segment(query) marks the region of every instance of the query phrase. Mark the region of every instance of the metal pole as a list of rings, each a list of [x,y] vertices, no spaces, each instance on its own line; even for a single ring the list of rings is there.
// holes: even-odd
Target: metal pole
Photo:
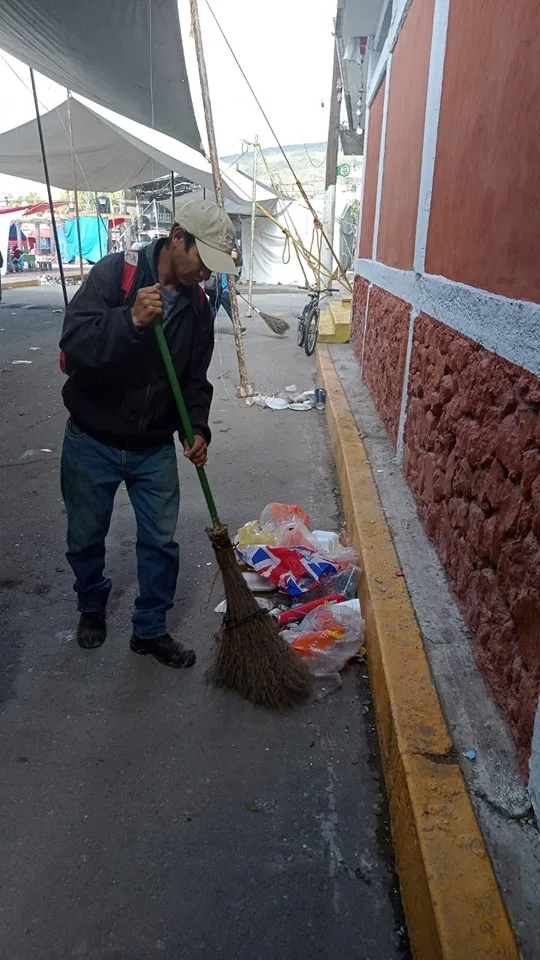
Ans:
[[[326,235],[323,251],[323,265],[331,275],[333,267],[333,259],[334,231],[336,200],[337,168],[340,121],[340,99],[338,95],[338,86],[340,79],[340,66],[337,39],[335,39],[331,97],[330,102],[329,123],[326,158],[324,209],[324,226]],[[327,283],[330,289],[332,282],[331,277]]]
[[[76,170],[76,162],[73,135],[71,111],[71,93],[67,89],[67,104],[70,144],[72,159],[73,187],[74,187],[74,201],[76,217],[76,226],[77,234],[80,276],[81,282],[84,277],[83,268],[82,245],[81,239],[80,220]]]
[[[154,213],[155,225],[156,235],[160,236],[159,235],[159,224],[158,220],[157,203],[154,197],[153,203]]]
[[[173,222],[175,222],[176,216],[175,188],[175,178],[174,171],[171,171],[171,182],[172,204],[172,214]]]
[[[100,208],[99,205],[97,191],[94,195],[94,200],[96,211],[97,219],[98,237],[100,256],[100,260],[103,256],[103,251],[101,229],[102,225]]]
[[[44,174],[47,190],[51,219],[52,230],[57,253],[58,263],[64,301],[66,309],[68,305],[68,296],[61,254],[60,250],[56,220],[50,181],[42,127],[35,81],[34,72],[30,67],[30,76],[37,123]]]
[[[251,232],[250,237],[251,241],[248,292],[248,311],[247,316],[251,318],[253,314],[252,307],[253,275],[254,269],[254,252],[255,236],[256,214],[256,200],[258,149],[259,145],[257,136],[255,136],[253,145],[254,151],[252,177],[253,178],[252,187],[251,220]]]
[[[222,186],[215,133],[202,38],[197,0],[190,0],[191,22],[196,52],[210,156],[213,178],[215,198],[220,207],[224,207]],[[245,397],[253,395],[255,389],[248,379],[235,285],[235,276],[228,276],[228,283],[233,321],[233,328],[240,382],[236,389],[238,397]]]

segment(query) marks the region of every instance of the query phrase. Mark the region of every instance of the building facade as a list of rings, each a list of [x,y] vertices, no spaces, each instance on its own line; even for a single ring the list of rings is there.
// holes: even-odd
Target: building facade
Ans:
[[[364,187],[359,220],[351,339],[361,375],[369,388],[415,496],[421,518],[440,555],[465,618],[474,635],[476,661],[513,734],[522,772],[540,769],[540,721],[532,744],[540,681],[540,273],[538,262],[540,231],[540,6],[533,0],[388,0],[379,11],[379,24],[386,23],[386,39],[370,65],[366,103],[366,146]],[[362,0],[349,0],[348,5],[362,10]]]

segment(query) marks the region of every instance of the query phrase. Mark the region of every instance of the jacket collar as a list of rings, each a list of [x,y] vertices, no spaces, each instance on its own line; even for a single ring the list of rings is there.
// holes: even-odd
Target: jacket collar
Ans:
[[[157,269],[157,264],[160,251],[166,242],[166,238],[161,238],[153,241],[144,248],[144,253],[146,257],[148,266],[152,275],[153,281],[159,283]]]

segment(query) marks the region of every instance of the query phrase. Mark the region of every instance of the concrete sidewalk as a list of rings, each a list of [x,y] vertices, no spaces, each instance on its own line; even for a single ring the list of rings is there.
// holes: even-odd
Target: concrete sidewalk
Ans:
[[[99,651],[83,652],[74,643],[75,610],[71,576],[63,556],[65,519],[58,486],[58,468],[65,414],[60,397],[62,378],[58,370],[60,288],[7,291],[0,312],[0,453],[2,550],[0,586],[3,634],[0,652],[0,801],[3,827],[0,839],[0,956],[16,960],[149,960],[163,956],[169,960],[327,960],[396,960],[410,957],[393,861],[367,672],[360,665],[345,671],[343,689],[290,715],[276,716],[204,685],[203,672],[219,620],[212,611],[223,595],[204,528],[207,522],[204,501],[192,469],[181,460],[182,504],[180,530],[182,574],[170,630],[197,648],[200,662],[193,671],[177,673],[129,653],[130,607],[135,590],[134,523],[125,491],[120,490],[108,544],[108,565],[114,580],[108,641]],[[212,374],[215,386],[209,475],[219,508],[234,530],[273,500],[300,502],[319,526],[338,527],[343,517],[323,413],[278,413],[247,406],[233,397],[237,376],[230,321],[220,314]],[[257,388],[269,393],[295,381],[299,388],[313,384],[316,365],[295,347],[295,328],[280,341],[257,319],[245,323],[248,370]],[[262,310],[293,314],[305,299],[299,294],[282,294],[256,300]]]
[[[367,617],[368,660],[387,786],[398,867],[413,950],[420,957],[518,957],[505,910],[510,912],[522,957],[531,960],[538,956],[540,904],[540,842],[526,790],[520,780],[509,734],[475,667],[470,638],[464,626],[439,561],[419,522],[411,493],[396,462],[394,451],[359,375],[350,346],[322,347],[318,351],[319,376],[328,391],[327,414],[350,533],[362,556],[365,573],[361,594]],[[475,763],[463,756],[474,747]]]

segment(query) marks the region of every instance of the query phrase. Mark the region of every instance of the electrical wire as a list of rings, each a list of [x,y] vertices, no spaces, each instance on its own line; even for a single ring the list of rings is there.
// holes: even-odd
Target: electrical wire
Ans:
[[[318,169],[325,166],[325,162],[324,160],[319,163],[315,163],[312,159],[307,146],[304,142],[303,146],[308,160],[313,167]]]
[[[295,183],[314,218],[315,225],[320,231],[337,264],[338,271],[341,275],[343,282],[352,293],[352,288],[344,270],[327,236],[322,223],[307,195],[303,186],[296,175],[295,171],[279,139],[271,122],[245,72],[225,33],[209,1],[205,0],[206,5],[226,45],[253,97],[294,178]]]

